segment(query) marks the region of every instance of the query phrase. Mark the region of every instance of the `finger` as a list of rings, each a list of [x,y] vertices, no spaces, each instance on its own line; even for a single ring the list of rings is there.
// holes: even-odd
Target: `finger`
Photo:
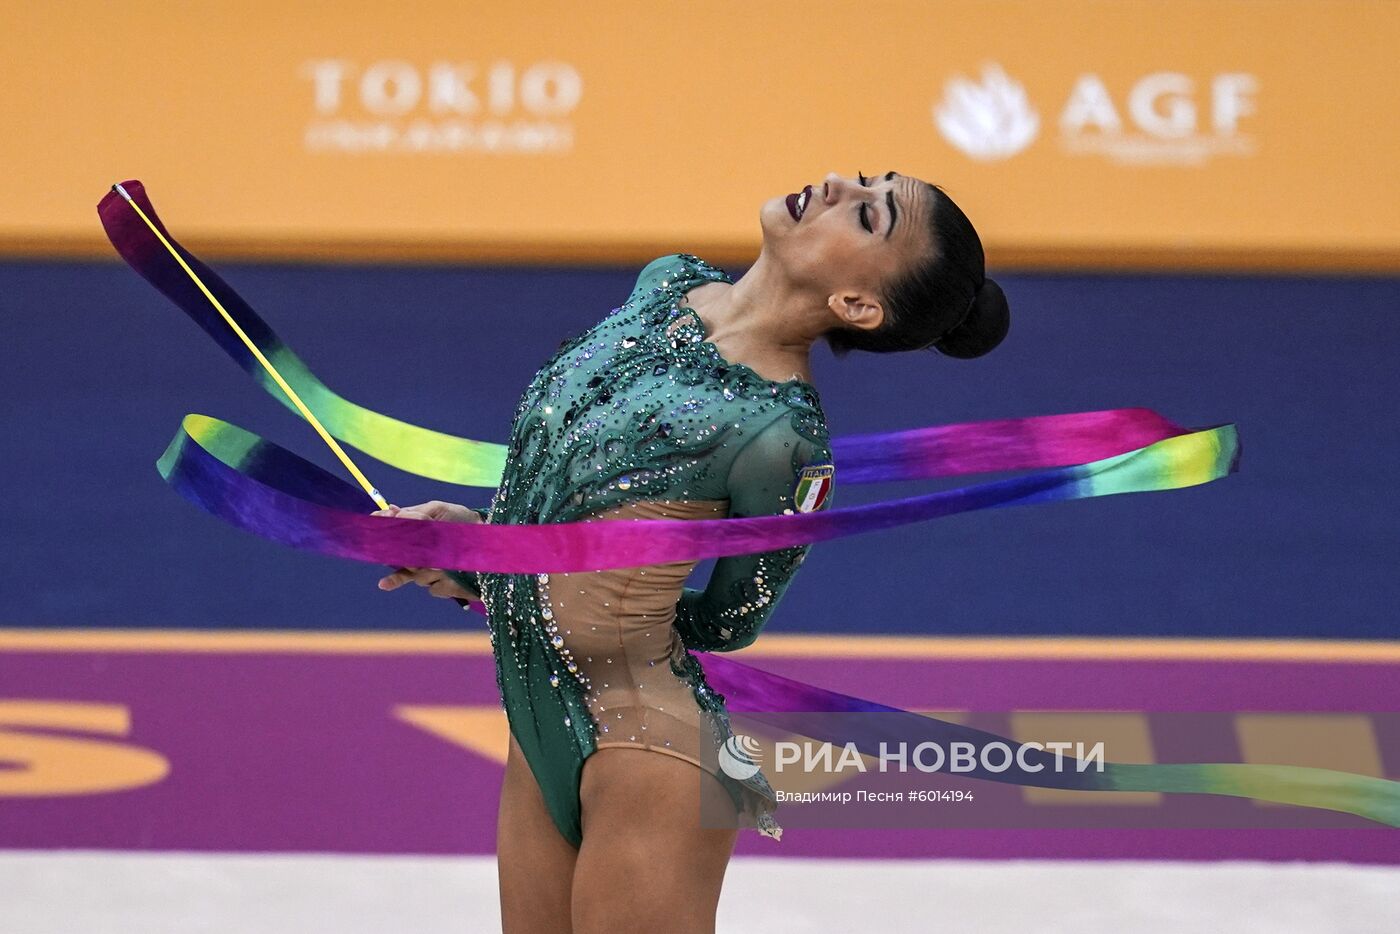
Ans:
[[[445,502],[435,500],[405,508],[398,513],[399,517],[438,521],[452,518],[454,509],[453,505]]]
[[[380,579],[377,585],[383,590],[390,591],[395,589],[413,579],[415,569],[402,568]]]
[[[422,587],[429,587],[442,578],[443,572],[439,569],[424,568],[416,570],[413,576],[413,582]]]

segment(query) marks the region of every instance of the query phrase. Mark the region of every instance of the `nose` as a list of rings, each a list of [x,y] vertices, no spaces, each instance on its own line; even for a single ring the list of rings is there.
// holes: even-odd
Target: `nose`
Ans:
[[[866,191],[858,182],[844,177],[835,172],[829,172],[825,177],[822,192],[823,201],[829,204],[850,193],[860,193]]]
[[[823,202],[830,203],[834,194],[839,196],[841,186],[844,180],[836,172],[829,172],[825,177],[822,192]]]

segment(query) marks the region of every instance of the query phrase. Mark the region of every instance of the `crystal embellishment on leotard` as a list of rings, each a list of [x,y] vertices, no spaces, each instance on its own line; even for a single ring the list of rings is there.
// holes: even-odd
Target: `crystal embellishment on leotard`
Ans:
[[[485,521],[492,524],[542,524],[588,520],[629,502],[675,500],[726,501],[732,464],[748,442],[774,427],[791,432],[807,451],[803,463],[831,456],[825,422],[815,388],[795,377],[780,384],[723,357],[707,337],[704,320],[682,304],[690,289],[703,283],[732,281],[722,271],[687,253],[649,263],[629,299],[592,327],[560,343],[523,391],[513,416],[507,462]],[[502,701],[522,750],[537,773],[558,775],[560,758],[581,762],[592,753],[609,723],[626,723],[607,742],[644,742],[674,749],[673,737],[634,721],[621,705],[602,723],[601,684],[614,693],[630,675],[626,658],[608,662],[617,646],[599,626],[580,626],[575,597],[551,600],[549,575],[479,573]],[[658,626],[657,657],[634,662],[647,672],[645,695],[677,683],[694,704],[689,713],[724,714],[724,698],[710,689],[695,652],[739,648],[755,639],[807,549],[801,546],[758,555],[719,559],[711,576],[713,605],[688,590],[666,616],[648,615],[645,624]],[[759,829],[771,836],[773,792],[760,780],[742,788],[726,780],[731,796],[748,801]],[[577,794],[545,783],[541,786],[561,829],[578,845]],[[600,611],[624,619],[627,605],[602,602]],[[672,700],[647,708],[671,718]],[[607,682],[589,677],[606,666]],[[791,476],[780,495],[792,494]],[[574,594],[572,580],[560,593]]]

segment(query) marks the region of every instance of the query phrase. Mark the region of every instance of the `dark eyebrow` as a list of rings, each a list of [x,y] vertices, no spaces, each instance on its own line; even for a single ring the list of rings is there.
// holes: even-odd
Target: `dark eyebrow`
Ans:
[[[897,211],[892,190],[887,193],[887,203],[890,214],[890,223],[884,239],[888,239],[892,233],[897,219]],[[885,180],[890,180],[898,173],[891,171],[885,175]]]

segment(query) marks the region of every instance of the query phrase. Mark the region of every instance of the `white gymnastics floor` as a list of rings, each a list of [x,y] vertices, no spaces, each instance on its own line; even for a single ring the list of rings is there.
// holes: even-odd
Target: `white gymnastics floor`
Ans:
[[[980,934],[1054,932],[1287,934],[1329,932],[1392,934],[1400,930],[1400,868],[1331,864],[1020,861],[896,861],[772,859],[736,857],[727,876],[717,930],[737,934],[809,934],[813,932],[930,932]],[[487,857],[422,857],[109,853],[60,851],[0,853],[0,930],[7,934],[290,934],[453,933],[499,931],[494,859]]]

